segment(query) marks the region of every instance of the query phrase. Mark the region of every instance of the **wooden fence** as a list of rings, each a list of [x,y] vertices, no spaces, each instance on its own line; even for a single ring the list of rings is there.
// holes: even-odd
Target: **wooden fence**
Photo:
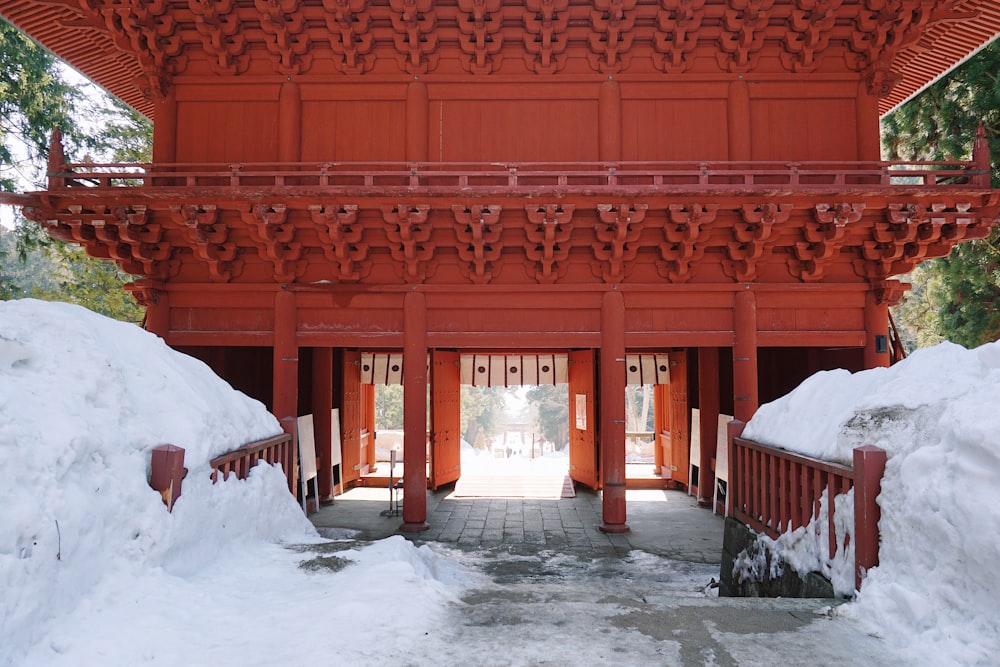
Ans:
[[[730,479],[729,486],[731,515],[752,529],[776,539],[781,533],[794,531],[819,517],[821,499],[826,495],[828,511],[829,558],[835,557],[839,543],[852,539],[855,549],[855,585],[859,588],[864,571],[878,564],[879,522],[880,512],[876,502],[886,461],[886,453],[877,447],[867,446],[856,448],[853,453],[853,467],[821,460],[740,438],[743,423],[734,421],[730,433]],[[837,535],[834,520],[834,497],[854,489],[854,528],[850,536]]]

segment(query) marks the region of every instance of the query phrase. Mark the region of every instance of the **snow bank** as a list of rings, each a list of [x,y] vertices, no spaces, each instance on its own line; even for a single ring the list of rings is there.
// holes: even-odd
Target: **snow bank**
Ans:
[[[291,496],[280,468],[258,464],[246,479],[211,484],[209,459],[235,447],[279,433],[279,425],[260,403],[232,389],[201,362],[170,350],[161,340],[132,325],[112,321],[75,306],[26,300],[0,303],[0,509],[3,513],[0,553],[0,665],[49,665],[86,666],[155,664],[292,664],[317,655],[336,656],[353,663],[374,645],[402,656],[438,622],[455,597],[460,569],[397,536],[363,549],[340,552],[331,562],[348,564],[342,569],[300,567],[326,548]],[[181,497],[170,514],[147,482],[151,448],[166,442],[185,447],[188,472]],[[388,609],[401,610],[415,622],[385,638],[385,621]],[[298,550],[282,547],[279,542],[305,545]]]
[[[889,458],[878,502],[882,509],[880,566],[870,572],[855,603],[841,608],[843,613],[863,620],[920,664],[933,654],[936,664],[992,664],[1000,647],[1000,618],[996,614],[1000,590],[994,568],[1000,560],[1000,345],[999,341],[971,350],[949,343],[919,351],[894,367],[860,372],[832,371],[815,374],[787,396],[761,407],[745,430],[745,437],[820,458],[850,462],[853,448],[868,443],[886,449]]]

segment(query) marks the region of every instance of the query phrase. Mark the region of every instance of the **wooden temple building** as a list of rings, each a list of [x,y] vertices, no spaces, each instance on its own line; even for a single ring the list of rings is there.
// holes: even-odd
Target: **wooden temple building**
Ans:
[[[923,260],[946,255],[957,242],[987,236],[1000,211],[1000,192],[990,189],[988,149],[981,136],[969,161],[928,164],[881,162],[878,119],[1000,32],[1000,2],[993,0],[0,0],[0,14],[155,123],[152,163],[133,165],[66,164],[57,136],[52,145],[47,190],[9,197],[54,237],[77,243],[137,276],[130,289],[147,309],[145,326],[174,347],[202,358],[234,386],[264,401],[289,431],[300,413],[316,414],[321,496],[332,496],[330,407],[339,407],[344,478],[350,484],[374,464],[373,386],[401,381],[405,407],[403,530],[426,528],[426,491],[459,477],[459,385],[569,382],[570,475],[581,484],[603,489],[603,530],[626,531],[624,390],[629,382],[656,383],[656,466],[664,477],[687,486],[690,407],[699,407],[703,438],[699,490],[709,489],[718,413],[743,419],[817,370],[889,365],[888,311],[907,287],[896,278]]]

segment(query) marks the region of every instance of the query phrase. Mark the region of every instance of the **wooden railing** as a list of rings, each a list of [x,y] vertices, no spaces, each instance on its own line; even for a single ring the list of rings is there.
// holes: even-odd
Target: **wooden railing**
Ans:
[[[114,188],[205,187],[248,188],[286,187],[307,188],[347,188],[361,192],[374,189],[415,188],[433,191],[496,192],[579,189],[641,190],[667,188],[672,190],[821,188],[856,189],[967,187],[989,188],[990,170],[975,161],[822,162],[732,161],[704,162],[448,163],[335,162],[251,163],[66,163],[49,171],[49,190],[80,187]]]
[[[239,479],[245,479],[251,469],[261,461],[281,465],[288,482],[289,489],[294,495],[297,464],[297,452],[292,443],[291,434],[281,434],[261,441],[252,443],[215,458],[210,463],[213,470],[211,477],[213,482],[217,482],[221,473],[222,480],[228,479],[229,475],[233,474]]]
[[[793,531],[820,517],[820,500],[826,496],[829,543],[829,558],[834,559],[840,543],[846,544],[847,536],[836,534],[834,497],[854,489],[854,529],[849,538],[855,545],[855,583],[858,588],[865,571],[878,564],[878,531],[879,509],[876,503],[886,459],[885,451],[868,445],[854,450],[853,467],[812,458],[733,436],[730,440],[730,479],[729,486],[731,515],[752,529],[776,539],[781,533]]]

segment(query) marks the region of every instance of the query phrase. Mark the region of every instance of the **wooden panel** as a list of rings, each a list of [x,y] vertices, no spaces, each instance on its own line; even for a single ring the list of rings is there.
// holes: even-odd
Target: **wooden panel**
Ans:
[[[176,156],[178,162],[266,162],[277,160],[277,102],[255,101],[178,102],[178,127],[183,129],[183,139],[177,142]]]
[[[533,161],[548,162],[579,161],[597,161],[598,155],[597,100],[512,99],[508,100],[432,100],[429,118],[430,153],[433,159],[449,162]]]
[[[690,463],[689,442],[690,444],[688,386],[687,359],[686,350],[670,354],[671,363],[669,393],[669,405],[670,413],[669,422],[670,432],[669,455],[670,475],[673,480],[683,485],[687,485],[688,469]]]
[[[569,352],[568,384],[569,402],[569,430],[570,436],[569,449],[569,473],[572,479],[593,489],[598,488],[598,463],[596,416],[595,368],[593,349]]]
[[[344,101],[303,101],[302,128],[302,161],[405,161],[405,101],[363,100]]]
[[[363,422],[362,389],[360,367],[360,352],[347,350],[343,354],[341,414],[342,481],[346,483],[359,479],[361,475],[362,451],[363,445],[361,436],[364,426]]]
[[[856,121],[854,99],[835,98],[810,100],[783,99],[751,100],[751,139],[754,160],[857,160]]]
[[[430,414],[431,444],[430,488],[435,489],[458,479],[461,471],[460,458],[460,439],[461,435],[460,418],[460,356],[458,352],[432,350],[431,384],[431,410]]]
[[[725,100],[718,99],[710,100],[644,99],[640,100],[625,100],[622,105],[622,158],[627,161],[724,160],[728,158],[727,109]]]

